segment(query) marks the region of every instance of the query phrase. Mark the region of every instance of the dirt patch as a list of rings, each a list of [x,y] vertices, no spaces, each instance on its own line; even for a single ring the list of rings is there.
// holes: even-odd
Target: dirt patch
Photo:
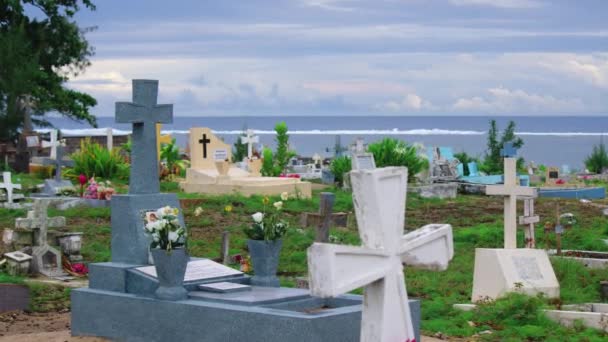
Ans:
[[[109,340],[98,338],[74,338],[70,336],[70,312],[36,313],[29,313],[21,311],[15,311],[6,313],[0,314],[0,342],[6,342],[53,341],[77,341],[100,342]]]

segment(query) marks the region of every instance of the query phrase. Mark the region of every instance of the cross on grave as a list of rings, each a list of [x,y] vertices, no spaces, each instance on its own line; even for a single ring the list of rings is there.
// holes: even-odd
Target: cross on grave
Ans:
[[[207,135],[205,134],[204,133],[201,140],[200,138],[198,142],[202,144],[203,146],[203,158],[206,159],[207,157],[207,144],[211,142],[211,140],[207,138]]]
[[[20,189],[22,188],[21,184],[16,184],[12,183],[11,174],[10,172],[3,172],[3,181],[0,185],[0,189],[5,189],[5,190],[7,194],[7,203],[12,204],[14,199],[13,194],[13,190],[16,189]]]
[[[516,238],[517,212],[517,196],[536,197],[537,195],[535,188],[519,185],[519,179],[516,172],[516,167],[517,159],[508,156],[504,160],[504,185],[486,185],[486,195],[495,195],[504,196],[504,249],[513,249],[517,248]],[[511,156],[514,148],[507,146],[510,144],[505,144],[504,152]]]
[[[315,153],[312,158],[313,162],[316,168],[318,165],[320,168],[321,164],[322,160],[323,160],[321,156],[317,153]]]
[[[63,166],[73,166],[75,161],[63,159],[64,146],[60,145],[56,149],[56,158],[43,158],[43,165],[51,165],[55,166],[55,181],[59,183],[62,181],[61,174]]]
[[[115,102],[116,123],[129,123],[133,124],[129,194],[140,194],[159,193],[160,187],[158,172],[158,156],[154,153],[145,153],[149,146],[157,147],[156,128],[156,123],[172,123],[173,105],[167,104],[157,105],[158,89],[158,80],[132,80],[132,102]]]
[[[245,137],[241,137],[241,142],[244,143],[248,144],[248,157],[251,161],[252,158],[253,152],[253,144],[255,143],[259,143],[259,136],[254,136],[254,131],[250,129],[249,128],[246,132],[246,136]]]
[[[61,253],[54,248],[48,245],[47,235],[48,233],[48,228],[53,228],[64,227],[66,223],[65,217],[53,217],[49,218],[47,213],[48,207],[52,200],[46,199],[35,199],[32,208],[33,210],[28,211],[26,218],[17,218],[14,227],[33,231],[34,235],[34,240],[32,248],[32,256],[33,260],[32,264],[34,271],[49,276],[56,276],[65,275],[62,270]]]
[[[539,216],[534,214],[534,198],[525,198],[524,201],[524,215],[519,217],[519,225],[527,225],[524,231],[525,237],[525,248],[535,248],[535,238],[534,234],[535,230],[535,226],[534,225],[540,221]]]
[[[50,158],[53,159],[57,159],[57,148],[62,145],[61,141],[57,139],[58,133],[58,131],[54,129],[50,131],[50,141],[42,141],[42,147],[45,148],[51,148],[50,153]]]
[[[361,342],[415,341],[403,271],[403,263],[441,270],[446,268],[453,254],[452,229],[450,225],[429,225],[403,236],[407,182],[407,169],[402,167],[392,167],[380,169],[352,171],[351,176],[355,209],[358,227],[363,246],[349,246],[320,243],[315,243],[308,249],[308,259],[311,295],[323,297],[334,297],[360,287],[365,287],[361,327]]]

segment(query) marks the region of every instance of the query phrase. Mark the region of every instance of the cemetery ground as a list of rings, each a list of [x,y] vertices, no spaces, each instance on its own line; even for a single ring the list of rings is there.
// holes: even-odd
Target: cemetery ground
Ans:
[[[563,327],[551,321],[542,314],[543,308],[559,308],[562,304],[600,302],[599,281],[608,280],[608,269],[588,269],[576,262],[555,258],[550,259],[561,287],[560,300],[550,300],[514,294],[498,301],[481,304],[475,311],[464,312],[453,309],[452,304],[470,302],[473,278],[475,247],[501,248],[503,243],[503,202],[501,198],[461,195],[452,200],[429,200],[408,193],[405,229],[412,230],[429,223],[448,223],[453,226],[455,255],[446,272],[425,271],[406,267],[405,272],[408,295],[422,299],[422,328],[424,335],[456,340],[479,340],[598,341],[608,339],[607,334],[578,325],[572,328]],[[250,215],[263,209],[262,197],[256,196],[248,198],[236,195],[212,196],[178,193],[189,232],[189,251],[192,256],[219,259],[222,231],[230,231],[230,255],[247,255],[246,240],[242,228],[250,223]],[[562,248],[568,249],[608,251],[608,246],[602,240],[608,238],[608,217],[602,215],[601,210],[575,200],[562,200],[539,198],[535,209],[542,219],[536,230],[537,248],[555,248],[555,234],[544,234],[543,222],[555,220],[558,201],[561,213],[570,212],[576,216],[578,222],[562,236]],[[0,335],[65,330],[69,320],[69,288],[29,281],[0,273],[0,283],[25,283],[30,287],[32,300],[30,312],[18,314],[19,320],[12,320],[0,314]],[[285,202],[284,208],[292,227],[285,237],[280,259],[279,274],[283,286],[295,286],[295,278],[307,276],[307,249],[314,239],[314,230],[298,227],[300,212],[317,212],[319,195],[317,190],[311,200],[296,199]],[[67,220],[67,229],[84,232],[83,257],[88,262],[101,262],[110,260],[110,208],[79,208],[62,211],[49,210],[49,216],[63,215]],[[353,214],[347,228],[331,228],[331,243],[360,245]],[[336,193],[334,211],[350,212],[353,208],[351,193],[328,188]],[[0,209],[0,228],[13,227],[16,218],[26,216],[26,210]],[[177,182],[162,182],[160,190],[165,192],[178,192]],[[59,317],[59,324],[44,324],[37,321],[37,317]],[[518,247],[523,246],[523,231],[518,229]],[[126,192],[126,185],[114,182],[119,192]],[[202,215],[195,216],[196,207],[202,208]],[[20,178],[24,184],[28,184],[27,175]],[[14,326],[25,319],[29,323]]]

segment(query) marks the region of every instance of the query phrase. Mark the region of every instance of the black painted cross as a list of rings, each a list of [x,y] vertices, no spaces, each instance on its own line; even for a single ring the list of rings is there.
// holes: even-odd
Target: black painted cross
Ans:
[[[129,194],[143,194],[158,193],[160,189],[158,173],[158,157],[156,151],[156,123],[172,123],[173,115],[173,105],[167,104],[157,105],[158,85],[158,80],[132,80],[132,103],[126,102],[116,102],[116,123],[129,123],[133,124]]]
[[[199,144],[200,142],[203,146],[203,158],[207,159],[207,144],[211,142],[211,140],[207,138],[206,134],[203,134],[202,139],[199,140]]]

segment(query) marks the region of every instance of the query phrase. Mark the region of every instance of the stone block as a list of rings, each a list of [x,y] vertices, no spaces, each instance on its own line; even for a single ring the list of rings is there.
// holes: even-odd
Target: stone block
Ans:
[[[458,187],[458,183],[435,183],[437,184],[424,185],[422,186],[408,187],[408,192],[418,193],[421,197],[426,198],[430,198],[449,199],[456,198],[457,194]]]

